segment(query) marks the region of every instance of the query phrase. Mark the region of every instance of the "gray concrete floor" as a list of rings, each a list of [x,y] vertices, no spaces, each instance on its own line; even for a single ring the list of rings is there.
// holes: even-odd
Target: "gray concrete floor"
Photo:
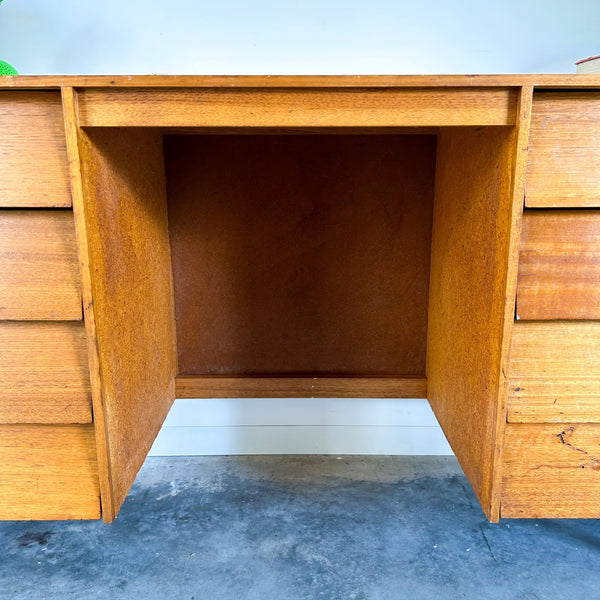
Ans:
[[[148,458],[114,525],[97,522],[0,522],[0,599],[87,599],[268,600],[325,599],[339,600],[455,599],[600,599],[600,520],[504,520],[495,525],[487,523],[468,484],[452,457],[389,457],[265,456],[255,457]]]

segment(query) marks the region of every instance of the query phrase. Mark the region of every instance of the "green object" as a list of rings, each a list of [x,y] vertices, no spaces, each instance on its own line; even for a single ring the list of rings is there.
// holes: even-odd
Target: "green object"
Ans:
[[[4,61],[0,60],[0,76],[13,75],[18,75],[18,74],[17,70],[8,63]]]
[[[0,60],[0,76],[11,75],[18,75],[18,73],[14,67],[8,63],[4,61]],[[0,0],[0,5],[2,2],[2,0]]]

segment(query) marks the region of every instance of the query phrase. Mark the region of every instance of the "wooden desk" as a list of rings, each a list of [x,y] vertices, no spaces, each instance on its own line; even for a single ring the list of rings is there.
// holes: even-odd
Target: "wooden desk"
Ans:
[[[427,397],[489,520],[508,517],[600,517],[600,76],[574,76],[305,77],[3,77],[0,84],[0,517],[7,519],[100,518],[112,522],[175,397]]]

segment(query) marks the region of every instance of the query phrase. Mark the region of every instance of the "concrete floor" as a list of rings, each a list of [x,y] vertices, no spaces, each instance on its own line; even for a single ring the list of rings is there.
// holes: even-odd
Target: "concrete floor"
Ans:
[[[503,521],[495,526],[487,523],[467,482],[452,457],[282,457],[234,457],[148,458],[116,522],[110,526],[97,522],[0,522],[0,598],[15,600],[36,598],[53,599],[293,600],[300,599],[354,600],[443,599],[600,599],[600,521],[565,520]]]

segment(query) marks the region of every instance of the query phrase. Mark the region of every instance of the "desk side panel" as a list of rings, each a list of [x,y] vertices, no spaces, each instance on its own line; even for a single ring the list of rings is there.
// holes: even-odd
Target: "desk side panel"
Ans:
[[[433,228],[427,359],[428,398],[446,436],[488,517],[493,519],[492,498],[496,428],[505,304],[506,277],[511,223],[511,188],[515,134],[514,128],[463,128],[442,131],[439,136]]]
[[[176,354],[170,257],[161,135],[155,131],[104,129],[80,133],[80,144],[86,229],[88,242],[102,391],[102,415],[105,430],[112,512],[105,510],[105,521],[114,518],[150,448],[175,397]]]

